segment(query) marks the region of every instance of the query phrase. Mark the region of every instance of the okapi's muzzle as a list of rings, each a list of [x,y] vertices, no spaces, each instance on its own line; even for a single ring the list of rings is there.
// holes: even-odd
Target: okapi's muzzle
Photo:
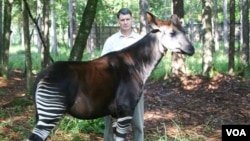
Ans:
[[[187,50],[181,50],[181,53],[187,55],[191,56],[195,53],[195,49],[194,49],[193,45],[189,45],[186,49]]]

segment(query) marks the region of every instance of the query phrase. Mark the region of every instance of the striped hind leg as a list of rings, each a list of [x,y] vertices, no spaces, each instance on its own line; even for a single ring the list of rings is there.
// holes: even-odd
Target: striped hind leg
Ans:
[[[132,118],[132,116],[129,116],[120,118],[117,119],[116,128],[116,135],[115,140],[118,141],[125,141],[126,136],[128,132],[129,126],[131,122]],[[114,125],[113,126],[114,128]]]
[[[37,88],[35,97],[37,114],[38,119],[37,120],[36,126],[33,131],[31,137],[30,135],[29,140],[34,141],[43,141],[47,138],[51,131],[56,125],[63,116],[66,110],[65,102],[65,98],[60,92],[59,93],[57,88],[55,88],[54,84],[52,84],[41,81],[38,85]]]

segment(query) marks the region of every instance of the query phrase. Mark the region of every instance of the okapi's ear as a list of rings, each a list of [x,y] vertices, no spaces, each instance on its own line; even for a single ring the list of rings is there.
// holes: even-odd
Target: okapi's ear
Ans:
[[[179,18],[176,14],[173,14],[171,17],[171,22],[175,25],[181,25],[181,22]]]
[[[160,27],[158,27],[160,23],[159,24],[159,19],[158,19],[151,13],[147,11],[146,14],[146,15],[148,22],[153,29],[157,29]]]

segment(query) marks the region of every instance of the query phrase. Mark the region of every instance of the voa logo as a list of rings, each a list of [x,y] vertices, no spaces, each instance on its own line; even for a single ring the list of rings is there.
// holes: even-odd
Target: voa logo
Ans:
[[[244,129],[226,129],[226,132],[228,136],[246,136],[246,133]]]

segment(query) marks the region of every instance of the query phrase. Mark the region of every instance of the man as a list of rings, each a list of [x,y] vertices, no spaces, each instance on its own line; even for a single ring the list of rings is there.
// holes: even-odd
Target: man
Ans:
[[[128,8],[123,8],[118,11],[117,15],[118,23],[120,27],[120,31],[116,33],[109,37],[104,44],[103,50],[101,55],[103,55],[113,51],[117,51],[122,49],[134,43],[140,39],[141,37],[139,34],[135,33],[132,29],[132,24],[133,20],[132,13]],[[132,121],[132,129],[133,133],[134,141],[143,141],[144,139],[143,125],[144,109],[144,99],[143,93],[135,109]],[[104,135],[104,141],[113,141],[114,139],[113,135],[112,120],[111,116],[106,116],[104,119],[105,126]]]

